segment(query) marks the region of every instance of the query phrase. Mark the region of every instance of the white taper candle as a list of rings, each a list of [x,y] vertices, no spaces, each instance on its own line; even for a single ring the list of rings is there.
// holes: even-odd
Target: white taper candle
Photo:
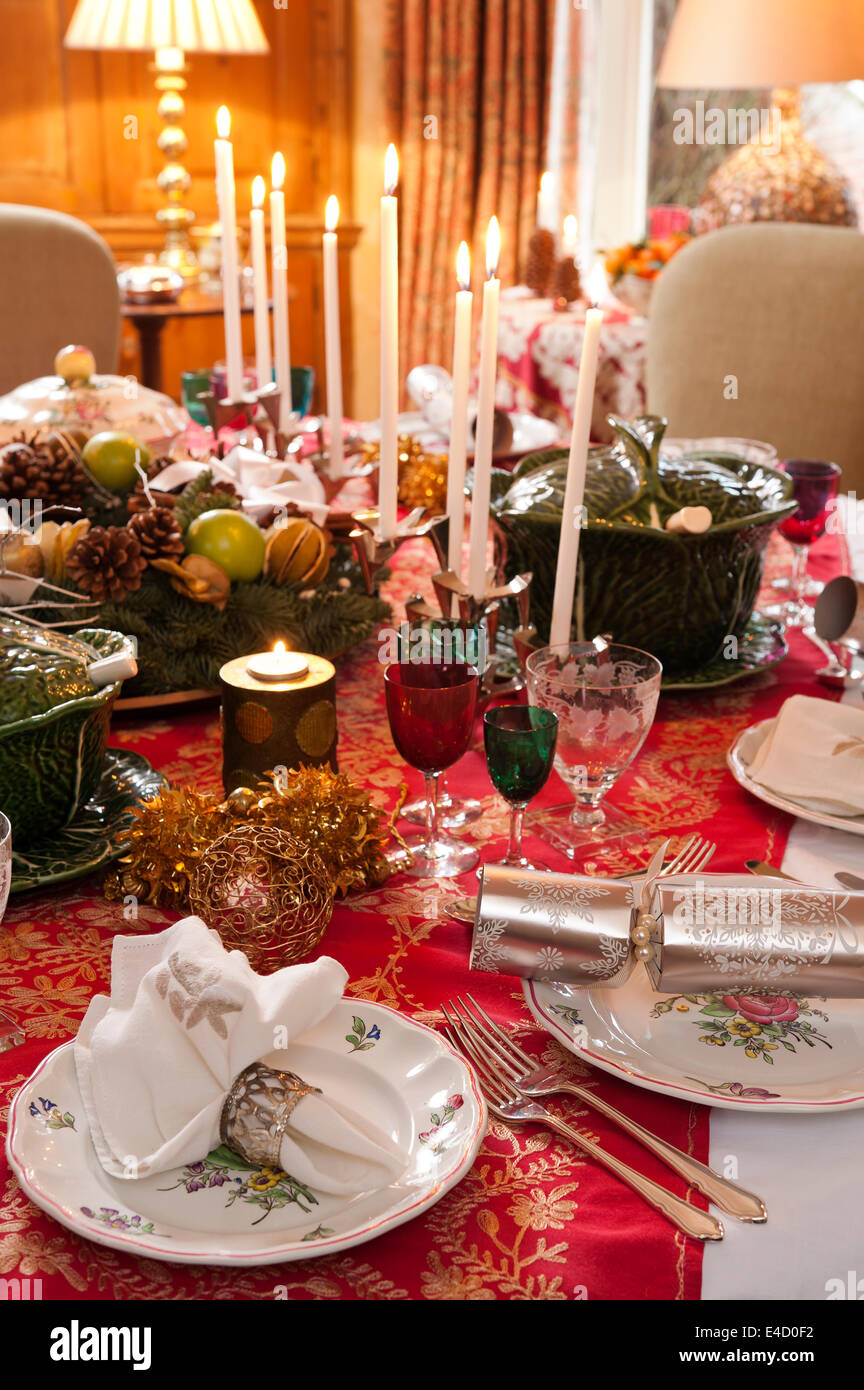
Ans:
[[[592,411],[599,352],[600,333],[603,320],[602,310],[592,307],[587,311],[580,363],[561,527],[549,642],[551,646],[569,644],[573,618],[574,596],[578,560]]]
[[[460,287],[456,294],[452,375],[453,390],[447,482],[448,549],[448,567],[461,577],[464,534],[467,419],[471,350],[472,304],[473,297],[470,288],[470,255],[468,245],[463,241],[460,245],[457,257],[457,277]]]
[[[265,195],[265,180],[258,175],[252,182],[252,208],[250,212],[250,231],[253,277],[254,305],[254,323],[257,385],[259,390],[272,384],[272,362],[271,358],[265,225],[263,206]]]
[[[220,106],[216,116],[217,137],[214,143],[217,197],[221,230],[221,257],[227,393],[230,400],[239,400],[243,394],[243,370],[240,295],[236,216],[236,193],[233,162],[233,148],[229,139],[231,123],[230,112],[226,106]]]
[[[387,149],[385,160],[385,195],[381,198],[380,221],[380,452],[378,498],[381,538],[387,540],[395,536],[397,515],[398,457],[399,350],[398,345],[398,232],[396,188],[398,181],[398,155],[392,143]]]
[[[500,232],[497,218],[493,217],[489,224],[486,247],[487,278],[484,284],[482,318],[477,421],[475,431],[474,468],[470,532],[469,587],[475,599],[483,599],[486,587],[486,564],[489,517],[497,360],[497,348],[500,284],[496,274],[500,249]]]
[[[290,347],[288,306],[287,259],[284,182],[285,174],[285,160],[278,151],[272,158],[270,195],[274,338],[276,381],[280,391],[280,430],[287,431],[292,406]]]
[[[327,409],[329,420],[329,472],[331,477],[340,477],[343,471],[343,405],[337,232],[339,205],[336,196],[328,198],[325,215],[325,231],[323,237],[323,275],[327,396]]]

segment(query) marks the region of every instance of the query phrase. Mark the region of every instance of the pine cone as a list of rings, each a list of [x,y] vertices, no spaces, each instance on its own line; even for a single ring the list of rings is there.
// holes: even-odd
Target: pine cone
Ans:
[[[524,278],[525,283],[537,296],[544,297],[551,293],[555,274],[556,251],[554,234],[548,229],[537,227],[529,239]]]
[[[113,526],[106,528],[97,526],[92,528],[69,552],[66,562],[66,575],[77,587],[100,603],[108,599],[119,600],[141,586],[143,572],[147,563],[143,556],[140,540],[126,527]]]
[[[581,297],[581,285],[579,272],[572,258],[564,257],[558,261],[555,274],[554,297],[563,300],[567,303],[573,303]]]
[[[21,498],[28,497],[41,499],[45,505],[77,505],[82,499],[87,487],[86,476],[82,466],[77,441],[58,429],[45,436],[37,432],[28,438],[22,435],[0,451],[0,496]]]
[[[42,472],[41,461],[35,449],[23,440],[14,440],[0,449],[0,497],[6,499],[23,500],[27,498],[34,499],[42,496],[41,476]]]
[[[128,524],[128,528],[140,542],[142,555],[148,563],[156,559],[178,559],[183,553],[184,547],[181,529],[170,507],[155,505],[133,515]]]
[[[150,459],[146,469],[150,498],[145,494],[143,481],[139,476],[127,500],[127,510],[131,516],[149,509],[153,505],[172,508],[176,505],[176,495],[160,490],[156,482],[159,474],[176,461],[169,455],[160,455]]]

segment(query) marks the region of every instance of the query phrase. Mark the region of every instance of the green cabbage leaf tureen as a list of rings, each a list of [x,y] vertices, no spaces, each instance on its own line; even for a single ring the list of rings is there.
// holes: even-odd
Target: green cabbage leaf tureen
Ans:
[[[83,630],[72,637],[44,631],[17,620],[0,618],[0,808],[11,821],[14,848],[18,850],[46,838],[68,823],[93,792],[103,768],[112,706],[121,686],[117,682],[97,688],[86,671],[91,660],[116,653],[132,656],[135,646],[124,634],[98,629]]]
[[[775,524],[795,510],[791,480],[779,470],[726,453],[663,455],[660,446],[667,421],[655,416],[641,417],[631,424],[610,415],[617,442],[589,451],[574,619],[579,638],[610,632],[616,641],[644,649],[661,659],[667,677],[691,675],[720,655],[729,636],[741,637],[751,616],[762,579],[765,549]],[[495,505],[504,547],[507,579],[526,571],[532,571],[532,618],[542,639],[548,641],[569,451],[557,448],[523,458]],[[665,530],[666,521],[683,507],[708,507],[711,526],[699,535]]]

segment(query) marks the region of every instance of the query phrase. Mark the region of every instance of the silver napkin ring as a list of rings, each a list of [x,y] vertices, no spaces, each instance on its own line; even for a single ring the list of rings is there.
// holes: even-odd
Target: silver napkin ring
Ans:
[[[280,1168],[280,1154],[281,1142],[294,1109],[304,1097],[310,1094],[321,1094],[320,1089],[306,1083],[294,1073],[276,1070],[257,1061],[247,1067],[235,1078],[223,1104],[220,1120],[220,1138],[226,1146],[250,1163],[276,1169]]]

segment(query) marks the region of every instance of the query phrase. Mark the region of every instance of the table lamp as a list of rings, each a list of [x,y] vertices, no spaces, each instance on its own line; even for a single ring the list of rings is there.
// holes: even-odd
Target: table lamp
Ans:
[[[737,147],[708,180],[701,204],[710,224],[761,220],[802,221],[855,226],[857,218],[843,175],[803,136],[798,85],[805,83],[840,83],[864,77],[864,5],[855,0],[698,0],[679,0],[657,79],[660,87],[678,89],[772,89],[772,106],[780,112],[780,150],[756,133],[750,141]]]
[[[158,113],[164,125],[157,142],[166,162],[156,180],[168,203],[155,214],[165,231],[165,242],[158,259],[191,281],[199,277],[199,266],[188,234],[195,214],[183,204],[190,185],[190,175],[181,161],[189,143],[181,124],[185,115],[185,54],[262,55],[270,49],[251,0],[132,0],[79,0],[63,42],[66,48],[111,51],[154,51],[155,86],[159,94]]]

